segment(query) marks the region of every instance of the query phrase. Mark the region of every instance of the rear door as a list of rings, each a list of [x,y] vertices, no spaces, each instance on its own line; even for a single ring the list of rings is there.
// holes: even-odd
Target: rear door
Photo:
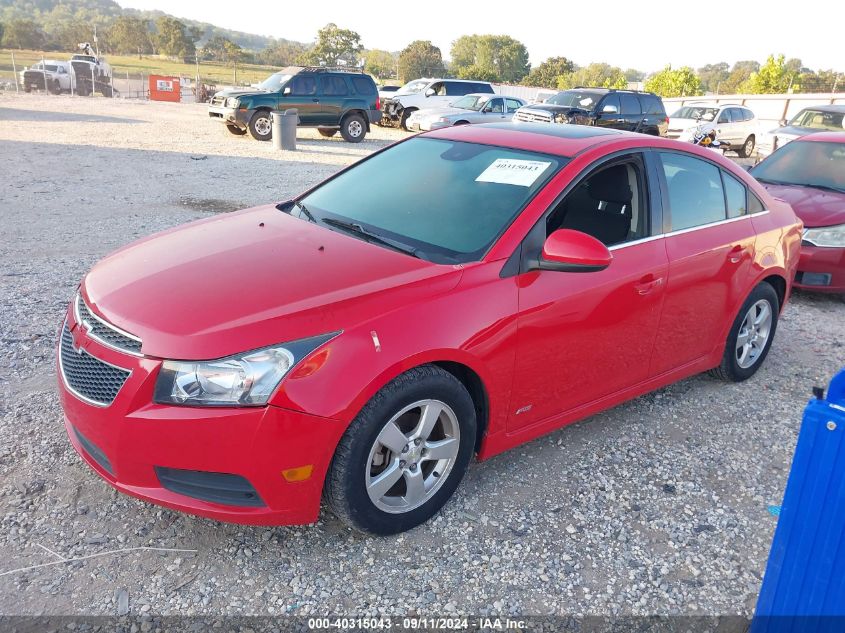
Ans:
[[[744,186],[713,162],[681,152],[655,151],[662,180],[665,240],[669,263],[668,282],[658,334],[653,353],[650,374],[658,375],[704,358],[724,343],[723,336],[749,290],[756,236],[747,208]]]
[[[617,93],[620,97],[622,118],[624,121],[624,127],[617,129],[623,129],[636,132],[640,130],[643,115],[640,102],[636,95],[629,93]]]
[[[344,110],[344,105],[349,95],[349,89],[344,76],[334,75],[327,74],[320,77],[320,108],[319,122],[328,125],[338,125],[342,114]]]

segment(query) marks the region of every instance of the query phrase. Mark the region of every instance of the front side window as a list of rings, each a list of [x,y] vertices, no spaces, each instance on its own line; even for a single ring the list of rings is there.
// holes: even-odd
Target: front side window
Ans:
[[[648,216],[643,165],[638,155],[598,168],[581,181],[550,213],[547,220],[547,235],[561,228],[575,230],[589,234],[608,246],[638,239],[648,236]]]
[[[674,112],[671,116],[672,118],[681,119],[701,120],[706,122],[710,122],[714,121],[718,113],[718,108],[702,106],[685,106]]]
[[[612,93],[605,98],[601,103],[601,111],[610,114],[617,114],[621,113],[621,105],[619,97],[616,93]]]
[[[718,118],[717,123],[726,123],[731,122],[730,109],[724,109],[720,114]]]
[[[477,95],[467,95],[453,102],[451,107],[476,111],[481,109],[481,107],[487,102],[487,97],[481,97]]]
[[[290,83],[291,89],[291,95],[296,96],[304,96],[315,95],[317,91],[317,83],[315,77],[311,76],[304,76],[298,75],[293,78]]]
[[[396,94],[400,95],[409,94],[416,94],[422,92],[430,83],[426,80],[414,80],[407,83],[398,90]]]
[[[561,157],[470,143],[429,138],[412,138],[375,155],[320,186],[301,200],[316,220],[333,219],[356,223],[372,232],[417,249],[419,257],[440,263],[458,263],[479,260],[525,206],[567,160]],[[381,182],[379,187],[361,186],[367,182]],[[408,179],[408,173],[416,174],[415,178]]]
[[[842,131],[845,127],[845,112],[829,112],[820,110],[806,109],[798,113],[789,123],[790,125],[818,129],[836,131]]]
[[[671,224],[670,231],[675,231],[699,226],[726,219],[725,198],[719,168],[709,162],[693,157],[675,153],[661,152],[660,156],[668,189]]]
[[[484,112],[497,113],[504,113],[504,103],[503,99],[499,98],[495,98],[488,101],[484,108]]]
[[[845,192],[845,144],[829,142],[818,142],[817,141],[794,141],[783,146],[765,160],[752,169],[751,174],[760,181],[773,184],[800,185]]]

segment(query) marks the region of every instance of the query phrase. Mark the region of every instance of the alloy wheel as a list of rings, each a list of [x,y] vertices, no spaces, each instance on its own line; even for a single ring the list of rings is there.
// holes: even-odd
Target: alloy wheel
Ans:
[[[746,314],[740,326],[736,341],[736,359],[739,367],[746,369],[754,365],[764,351],[771,332],[772,320],[772,308],[768,300],[762,299],[753,304]]]
[[[396,514],[408,512],[421,506],[433,497],[448,477],[457,458],[460,445],[460,427],[454,411],[444,402],[437,400],[422,400],[407,406],[393,416],[381,430],[370,450],[365,473],[365,486],[370,499],[376,507],[385,512]]]

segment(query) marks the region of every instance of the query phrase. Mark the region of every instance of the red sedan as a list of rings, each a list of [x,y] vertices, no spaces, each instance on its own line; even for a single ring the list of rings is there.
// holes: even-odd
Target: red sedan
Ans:
[[[99,262],[85,277],[62,325],[58,354],[61,399],[70,441],[91,467],[116,489],[154,503],[215,519],[252,524],[312,523],[324,498],[334,514],[360,530],[383,534],[409,529],[429,519],[454,493],[473,455],[483,459],[687,376],[707,370],[726,380],[741,381],[753,375],[767,356],[798,262],[802,227],[789,205],[770,196],[754,179],[715,152],[665,139],[582,126],[493,124],[445,129],[399,142],[340,172],[294,200],[194,222],[131,244]]]
[[[808,290],[845,294],[845,132],[821,132],[802,137],[783,146],[750,171],[761,182],[771,195],[789,202],[806,227],[794,286]]]

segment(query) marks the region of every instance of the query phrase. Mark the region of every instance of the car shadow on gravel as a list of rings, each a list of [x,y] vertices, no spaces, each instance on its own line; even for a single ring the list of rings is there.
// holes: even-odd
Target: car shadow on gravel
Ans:
[[[93,122],[114,123],[131,124],[146,123],[142,120],[130,118],[55,111],[29,110],[14,108],[0,107],[0,120],[28,122]]]

